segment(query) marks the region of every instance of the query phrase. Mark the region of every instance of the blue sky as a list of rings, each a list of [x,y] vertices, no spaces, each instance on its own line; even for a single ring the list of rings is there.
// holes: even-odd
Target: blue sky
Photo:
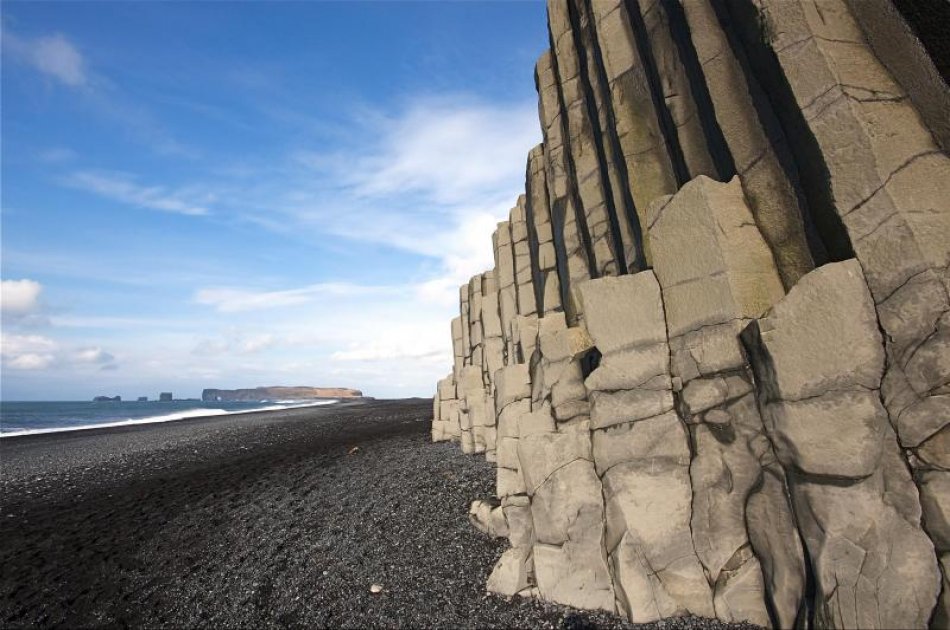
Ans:
[[[544,2],[202,3],[4,2],[2,9],[2,399],[88,399],[97,394],[197,396],[204,387],[230,388],[277,384],[353,386],[380,397],[430,395],[451,364],[450,318],[457,314],[457,286],[492,263],[490,233],[522,192],[526,153],[540,138],[532,74],[534,61],[547,44]]]

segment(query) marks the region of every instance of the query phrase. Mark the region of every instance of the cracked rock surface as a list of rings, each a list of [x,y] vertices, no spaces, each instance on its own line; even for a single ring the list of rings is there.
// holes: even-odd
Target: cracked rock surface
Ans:
[[[774,627],[949,627],[950,617],[950,164],[946,147],[948,88],[934,68],[947,66],[929,35],[923,45],[913,34],[934,32],[906,2],[897,10],[884,0],[547,0],[550,47],[536,62],[535,77],[543,142],[528,153],[525,193],[494,235],[496,266],[462,287],[461,318],[472,324],[469,339],[453,330],[454,374],[440,383],[433,439],[446,440],[469,426],[442,397],[458,386],[457,401],[495,397],[494,413],[498,439],[496,497],[481,529],[506,533],[511,545],[491,572],[489,590],[616,612],[633,621],[649,622],[695,614]]]

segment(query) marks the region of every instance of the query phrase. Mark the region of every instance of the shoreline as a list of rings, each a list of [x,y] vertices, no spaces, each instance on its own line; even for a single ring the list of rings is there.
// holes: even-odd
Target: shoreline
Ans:
[[[175,422],[186,420],[199,420],[214,417],[318,407],[324,407],[345,402],[349,403],[364,402],[366,398],[354,398],[352,399],[333,399],[285,404],[275,403],[270,406],[252,409],[232,410],[209,408],[197,408],[159,415],[108,421],[100,423],[73,426],[18,430],[7,432],[0,430],[0,440],[28,436],[124,427]]]

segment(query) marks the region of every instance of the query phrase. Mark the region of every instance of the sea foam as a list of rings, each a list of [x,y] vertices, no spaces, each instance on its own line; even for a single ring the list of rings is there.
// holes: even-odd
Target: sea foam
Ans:
[[[289,404],[277,404],[253,409],[228,411],[223,409],[209,408],[199,408],[184,410],[173,413],[133,419],[128,419],[68,427],[58,427],[35,429],[26,429],[9,432],[0,432],[0,439],[19,436],[77,431],[84,430],[158,423],[194,418],[228,415],[237,415],[260,412],[322,406],[339,402],[335,399],[309,402],[291,401],[281,401]]]

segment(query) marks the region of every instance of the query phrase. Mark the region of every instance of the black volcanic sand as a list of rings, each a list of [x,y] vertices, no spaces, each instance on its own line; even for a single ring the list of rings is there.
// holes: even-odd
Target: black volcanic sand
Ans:
[[[478,534],[466,521],[469,502],[493,495],[493,466],[479,457],[463,456],[453,444],[429,444],[430,400],[372,402],[181,421],[171,423],[0,439],[0,625],[8,628],[29,625],[79,627],[110,625],[193,627],[327,626],[342,627],[629,627],[616,618],[518,598],[510,600],[485,594],[485,580],[507,543]],[[692,617],[650,625],[659,628],[738,628]],[[369,591],[375,582],[384,588],[378,595]]]

